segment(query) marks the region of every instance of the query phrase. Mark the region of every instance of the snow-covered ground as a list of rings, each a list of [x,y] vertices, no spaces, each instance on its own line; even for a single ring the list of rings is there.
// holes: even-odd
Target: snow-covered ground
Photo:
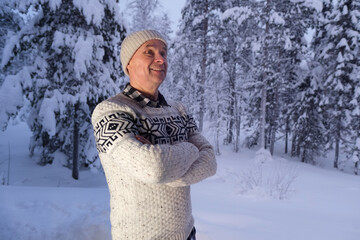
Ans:
[[[304,240],[356,240],[360,239],[360,177],[347,173],[331,169],[325,162],[322,167],[303,164],[279,152],[272,160],[267,160],[253,150],[241,149],[241,153],[233,153],[230,148],[223,147],[222,154],[218,159],[218,171],[216,175],[192,187],[193,210],[196,223],[198,240]],[[40,239],[83,240],[110,240],[109,205],[109,195],[103,174],[86,171],[81,171],[79,181],[72,180],[70,170],[57,166],[39,166],[28,156],[27,147],[30,134],[25,124],[21,123],[18,125],[10,126],[7,131],[0,133],[0,183],[7,180],[8,161],[10,156],[10,185],[0,185],[0,240]]]

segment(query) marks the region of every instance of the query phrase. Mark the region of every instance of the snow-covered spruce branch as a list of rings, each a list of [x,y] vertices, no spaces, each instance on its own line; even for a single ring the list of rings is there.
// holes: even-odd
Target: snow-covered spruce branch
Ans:
[[[254,68],[253,64],[246,59],[240,55],[238,56],[237,57],[241,60],[247,65],[248,65],[251,70],[254,70]]]

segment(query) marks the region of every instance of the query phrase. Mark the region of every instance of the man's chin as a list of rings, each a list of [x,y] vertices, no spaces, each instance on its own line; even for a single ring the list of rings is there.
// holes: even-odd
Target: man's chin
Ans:
[[[153,79],[154,82],[157,82],[161,84],[165,79],[166,75],[163,75],[159,76],[154,76]]]

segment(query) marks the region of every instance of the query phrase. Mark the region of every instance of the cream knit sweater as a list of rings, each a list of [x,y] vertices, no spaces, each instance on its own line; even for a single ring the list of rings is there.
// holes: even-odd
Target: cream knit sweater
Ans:
[[[197,130],[194,121],[187,113],[183,106],[176,102],[169,102],[169,106],[160,108],[144,107],[134,100],[122,94],[119,94],[99,104],[93,112],[92,119],[99,156],[107,178],[110,196],[112,235],[113,240],[186,240],[194,225],[194,220],[191,213],[190,185],[216,174],[216,163],[213,148],[208,142]],[[146,137],[152,144],[143,144],[134,138],[136,134]]]

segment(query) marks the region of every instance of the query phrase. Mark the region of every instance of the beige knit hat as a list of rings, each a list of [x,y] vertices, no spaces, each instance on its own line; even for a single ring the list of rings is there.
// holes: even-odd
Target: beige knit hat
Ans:
[[[163,36],[158,32],[154,30],[144,30],[140,31],[134,32],[128,35],[123,41],[121,45],[121,47],[120,58],[123,69],[123,70],[127,76],[129,74],[126,68],[132,57],[134,55],[138,48],[147,41],[154,39],[157,39],[163,41],[167,48],[167,43]]]

